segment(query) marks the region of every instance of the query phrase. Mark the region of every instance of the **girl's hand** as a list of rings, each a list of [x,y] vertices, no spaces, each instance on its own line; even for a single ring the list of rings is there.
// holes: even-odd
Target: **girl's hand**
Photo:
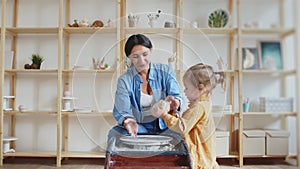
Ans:
[[[180,101],[174,97],[172,96],[167,96],[165,100],[166,100],[166,101],[171,103],[170,106],[170,112],[168,113],[172,114],[176,114],[177,111],[180,105]]]
[[[162,100],[160,100],[160,101],[156,103],[152,106],[151,111],[152,115],[158,118],[162,117],[165,113],[166,115],[170,110],[170,103],[166,101]]]
[[[136,137],[138,130],[138,125],[137,123],[134,119],[130,118],[126,118],[128,119],[124,120],[123,125],[127,130],[130,135],[134,137]]]

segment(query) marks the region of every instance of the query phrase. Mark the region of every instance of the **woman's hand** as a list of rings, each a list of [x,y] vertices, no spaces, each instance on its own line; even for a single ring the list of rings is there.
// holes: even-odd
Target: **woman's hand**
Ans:
[[[127,130],[130,135],[134,137],[136,137],[138,130],[138,126],[137,122],[133,119],[132,118],[128,118],[124,120],[123,125]]]
[[[170,111],[168,111],[172,114],[176,114],[177,111],[180,105],[180,101],[174,97],[172,96],[167,96],[165,100],[166,100],[166,101],[171,103],[170,106]]]
[[[166,115],[170,110],[170,103],[164,100],[160,100],[160,101],[156,103],[152,106],[151,111],[152,115],[158,118],[162,117],[165,113]]]

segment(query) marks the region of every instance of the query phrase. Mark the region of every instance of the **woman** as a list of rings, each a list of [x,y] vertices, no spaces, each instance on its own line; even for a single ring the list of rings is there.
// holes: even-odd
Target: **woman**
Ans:
[[[109,138],[110,138],[116,135],[128,135],[135,136],[138,134],[158,134],[164,132],[167,128],[163,120],[164,119],[153,117],[150,111],[152,105],[156,102],[162,99],[165,99],[171,103],[169,111],[173,113],[179,111],[182,103],[182,98],[181,91],[174,72],[168,65],[157,63],[152,63],[150,60],[152,49],[152,43],[145,35],[137,34],[129,37],[125,45],[125,54],[130,59],[132,66],[124,74],[119,77],[115,97],[115,102],[113,112],[114,117],[118,123],[109,133]]]

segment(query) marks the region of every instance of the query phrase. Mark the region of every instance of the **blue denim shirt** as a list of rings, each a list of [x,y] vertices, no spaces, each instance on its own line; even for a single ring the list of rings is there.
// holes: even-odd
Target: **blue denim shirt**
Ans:
[[[140,103],[141,91],[141,86],[143,82],[137,71],[134,66],[127,70],[127,72],[120,76],[118,80],[117,88],[115,96],[115,102],[113,112],[113,114],[119,125],[122,125],[123,121],[127,118],[131,118],[135,119],[139,123],[144,123],[145,113],[144,115],[143,109]],[[180,87],[176,79],[176,76],[173,70],[168,65],[157,63],[150,63],[150,68],[149,77],[148,81],[153,93],[155,101],[156,102],[169,96],[173,96],[179,100],[180,100],[180,109],[182,106],[183,100]],[[164,119],[159,119],[159,129],[163,130],[167,128],[163,120]]]

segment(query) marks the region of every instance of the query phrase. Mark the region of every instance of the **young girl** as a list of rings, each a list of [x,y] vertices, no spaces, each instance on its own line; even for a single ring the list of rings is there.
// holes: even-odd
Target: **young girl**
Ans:
[[[210,117],[211,107],[210,96],[212,91],[216,86],[218,82],[217,76],[215,74],[211,66],[200,63],[193,66],[188,69],[185,73],[183,77],[184,88],[185,86],[184,92],[186,96],[189,101],[189,106],[187,110],[182,113],[178,118],[178,116],[167,113],[169,109],[169,103],[163,100],[155,104],[152,108],[152,113],[154,116],[163,118],[169,128],[181,134],[188,146],[190,151],[191,158],[193,165],[193,169],[217,169],[220,167],[216,161],[215,140],[215,129],[214,122],[211,116]]]

